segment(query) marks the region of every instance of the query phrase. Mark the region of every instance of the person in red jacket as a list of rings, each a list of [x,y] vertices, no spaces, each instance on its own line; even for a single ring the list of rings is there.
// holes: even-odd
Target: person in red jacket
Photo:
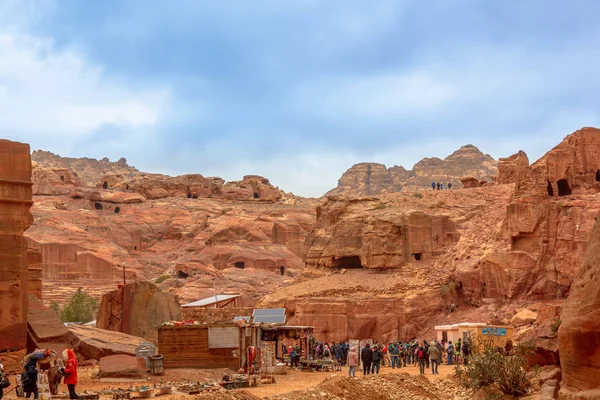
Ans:
[[[77,373],[77,369],[78,365],[75,355],[72,349],[68,349],[63,352],[63,357],[67,359],[66,365],[62,372],[65,376],[64,382],[67,384],[69,392],[69,399],[79,399],[79,397],[75,391],[75,387],[78,381]],[[66,357],[64,356],[66,352]]]

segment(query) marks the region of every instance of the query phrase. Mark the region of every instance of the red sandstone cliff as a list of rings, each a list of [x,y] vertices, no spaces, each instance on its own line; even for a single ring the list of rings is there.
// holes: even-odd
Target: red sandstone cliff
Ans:
[[[455,188],[460,187],[460,178],[464,176],[472,176],[479,180],[486,180],[491,181],[493,176],[498,174],[497,162],[489,155],[483,153],[476,147],[472,145],[465,145],[444,159],[434,158],[426,158],[416,163],[410,171],[400,166],[394,166],[388,169],[385,165],[376,163],[360,163],[353,166],[344,173],[338,182],[338,186],[330,191],[325,195],[335,195],[339,194],[369,196],[397,192],[404,188],[411,189],[431,189],[431,181],[442,182],[446,185],[451,182]]]
[[[600,349],[600,293],[598,289],[600,285],[600,224],[596,221],[583,262],[574,279],[569,296],[563,308],[561,315],[562,323],[558,332],[563,381],[563,392],[596,390],[596,397],[600,391],[600,360],[598,356]]]
[[[32,222],[32,216],[30,212],[32,195],[30,151],[29,145],[0,139],[0,305],[0,351],[11,350],[19,350],[26,347],[29,279],[27,256],[28,246],[23,234],[28,229]]]

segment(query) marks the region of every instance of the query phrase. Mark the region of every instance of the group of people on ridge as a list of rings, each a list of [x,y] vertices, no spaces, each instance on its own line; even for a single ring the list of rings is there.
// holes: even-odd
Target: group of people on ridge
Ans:
[[[445,183],[432,181],[432,183],[431,185],[433,190],[444,190],[444,184]],[[447,185],[447,189],[450,190],[452,189],[452,184],[450,181]]]

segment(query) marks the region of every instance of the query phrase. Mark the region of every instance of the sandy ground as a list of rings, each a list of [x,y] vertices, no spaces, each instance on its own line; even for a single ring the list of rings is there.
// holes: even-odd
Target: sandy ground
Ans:
[[[328,377],[333,376],[346,376],[348,373],[348,367],[343,367],[341,372],[305,372],[294,370],[289,371],[284,375],[276,376],[277,383],[272,385],[265,385],[244,389],[247,391],[259,397],[265,397],[290,392],[296,390],[304,389],[316,386]],[[411,365],[410,367],[393,369],[390,367],[383,367],[379,374],[403,373],[407,373],[411,375],[419,375],[419,368]],[[430,379],[443,379],[453,374],[454,366],[441,365],[438,371],[440,375],[431,375],[431,369],[427,370],[425,376]],[[362,376],[362,368],[359,373],[357,369],[357,377]]]
[[[93,367],[85,367],[79,369],[79,382],[77,386],[78,393],[97,392],[109,388],[119,388],[126,389],[132,386],[142,386],[168,382],[173,383],[188,380],[192,382],[203,381],[208,379],[219,380],[225,375],[233,374],[229,369],[202,370],[198,369],[167,369],[163,376],[154,376],[142,381],[125,380],[113,381],[100,381],[92,379]],[[314,387],[330,376],[346,376],[349,368],[343,367],[342,371],[334,372],[308,372],[293,370],[288,370],[288,374],[275,376],[278,383],[243,389],[259,397],[264,397],[286,393],[296,390]],[[431,370],[426,370],[426,377],[430,379],[443,379],[453,374],[453,366],[441,365],[439,369],[439,375],[431,375]],[[389,367],[382,367],[380,373],[384,374],[399,373],[408,373],[412,375],[419,375],[418,367],[411,366],[405,368],[393,369]],[[15,391],[13,390],[3,398],[16,399]],[[61,384],[58,392],[67,392],[66,384]],[[178,396],[163,396],[162,399],[167,400],[171,397],[180,397]],[[357,377],[362,376],[362,369],[356,373]],[[102,398],[112,398],[112,396],[102,396]],[[14,383],[14,377],[11,377],[10,381]],[[14,384],[8,389],[13,389]]]

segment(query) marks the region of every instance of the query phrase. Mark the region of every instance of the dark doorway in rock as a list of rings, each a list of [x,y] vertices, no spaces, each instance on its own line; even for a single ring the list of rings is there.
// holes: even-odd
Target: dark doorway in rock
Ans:
[[[259,199],[260,195],[259,197],[259,193],[255,192],[254,193],[253,195],[254,199]]]
[[[345,257],[341,257],[337,259],[334,256],[333,261],[333,267],[343,269],[351,269],[362,268],[362,266],[361,261],[359,256],[347,256]]]
[[[118,205],[114,210],[114,212],[118,214],[119,212],[120,214],[120,208]]]
[[[548,196],[553,197],[554,193],[554,192],[551,182],[548,180],[547,188]]]
[[[108,182],[105,181],[103,184],[103,189],[108,189]]]
[[[125,189],[128,190],[129,190],[129,185],[127,184],[125,184]]]
[[[60,179],[63,183],[64,181],[64,176],[62,175],[61,174]]]
[[[245,268],[245,262],[241,261],[237,262],[235,262],[234,265],[236,268],[243,269]]]
[[[600,182],[600,168],[598,171],[597,169],[596,176],[596,181]]]
[[[137,250],[137,246],[134,246],[134,250]]]
[[[566,196],[571,194],[571,189],[566,179],[562,179],[558,181],[557,180],[558,191],[558,195],[561,196]]]
[[[422,259],[422,253],[413,253],[412,255],[416,261],[421,261]]]
[[[284,266],[280,266],[280,274],[283,276],[285,273],[285,268]]]
[[[177,278],[180,279],[187,279],[189,276],[190,275],[180,270],[178,271],[177,272]]]
[[[94,205],[95,209],[98,210],[102,210],[103,208],[102,204],[97,202]]]

